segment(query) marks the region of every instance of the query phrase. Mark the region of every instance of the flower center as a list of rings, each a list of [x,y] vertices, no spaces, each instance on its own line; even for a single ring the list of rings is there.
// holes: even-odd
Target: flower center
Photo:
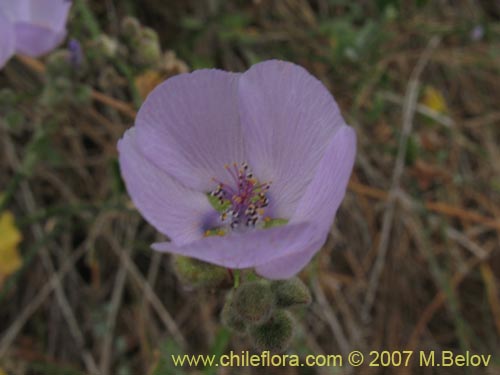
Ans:
[[[270,183],[260,183],[254,176],[247,163],[243,163],[239,166],[235,163],[224,167],[229,177],[230,183],[224,183],[214,178],[213,180],[217,183],[217,187],[209,194],[209,198],[213,206],[220,214],[220,219],[224,226],[229,229],[235,229],[241,227],[246,227],[253,228],[261,225],[268,218],[264,218],[265,209],[269,204],[269,200],[266,194],[270,187]],[[219,229],[216,234],[226,234]],[[207,235],[213,234],[209,230]]]

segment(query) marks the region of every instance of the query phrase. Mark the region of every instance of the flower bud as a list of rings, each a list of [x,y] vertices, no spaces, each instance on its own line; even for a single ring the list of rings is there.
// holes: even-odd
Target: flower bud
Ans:
[[[290,313],[285,310],[277,310],[265,324],[253,327],[250,331],[250,335],[256,348],[261,351],[268,350],[272,352],[282,352],[287,349],[293,337],[294,330],[293,329],[293,320]]]
[[[153,29],[145,27],[141,31],[139,37],[134,39],[132,43],[132,55],[136,63],[143,66],[154,65],[160,61],[161,55],[161,47],[160,47],[158,35]]]
[[[71,100],[73,93],[73,86],[71,81],[67,78],[63,76],[60,76],[49,81],[45,87],[41,97],[41,103],[49,107],[54,107],[62,105],[67,105]]]
[[[62,76],[65,77],[69,77],[73,69],[71,62],[71,55],[70,51],[66,50],[57,50],[50,54],[47,60],[46,67],[46,75],[50,81],[51,80],[56,79]]]
[[[284,308],[290,307],[296,305],[307,305],[311,303],[312,298],[309,290],[305,284],[297,277],[286,280],[276,280],[271,283],[271,289],[274,294],[277,306]]]
[[[238,333],[242,333],[242,334],[246,332],[246,325],[239,315],[234,305],[234,293],[232,289],[227,295],[224,306],[221,312],[221,320],[223,325],[229,328]]]
[[[201,287],[208,287],[206,288],[214,287],[222,283],[228,276],[226,268],[215,266],[192,258],[180,256],[176,256],[174,259],[174,269],[177,275],[182,282],[196,288]]]
[[[106,58],[114,58],[117,54],[119,45],[117,41],[109,36],[105,34],[100,34],[95,42],[95,47],[97,54]]]
[[[139,22],[136,18],[128,16],[124,17],[120,25],[121,33],[126,39],[131,40],[138,38],[141,32],[141,26]]]
[[[234,307],[241,318],[248,323],[253,324],[261,324],[268,320],[272,312],[274,305],[274,298],[268,282],[263,280],[261,281],[255,281],[246,283],[240,286],[236,291],[234,297]]]

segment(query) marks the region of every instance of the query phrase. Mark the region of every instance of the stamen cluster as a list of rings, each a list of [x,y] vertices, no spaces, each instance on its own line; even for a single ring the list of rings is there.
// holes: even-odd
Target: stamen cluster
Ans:
[[[247,163],[242,163],[239,168],[237,163],[233,163],[231,166],[227,165],[224,167],[231,178],[233,184],[227,184],[214,179],[218,184],[215,190],[210,193],[211,196],[218,198],[221,207],[224,207],[220,216],[221,221],[226,225],[232,229],[238,228],[242,222],[247,227],[255,227],[264,218],[264,208],[270,204],[266,194],[270,187],[269,183],[260,184],[254,176]]]

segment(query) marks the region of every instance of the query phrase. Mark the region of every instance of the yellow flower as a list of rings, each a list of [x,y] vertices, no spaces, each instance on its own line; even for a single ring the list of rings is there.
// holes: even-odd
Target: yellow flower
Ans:
[[[18,250],[18,246],[22,239],[21,234],[17,227],[16,228],[12,213],[8,211],[0,214],[0,288],[2,287],[3,283],[7,277],[18,270],[22,265],[22,260]]]
[[[444,97],[441,92],[432,86],[427,86],[424,90],[422,102],[424,105],[432,109],[437,112],[442,113],[447,112],[447,105]]]

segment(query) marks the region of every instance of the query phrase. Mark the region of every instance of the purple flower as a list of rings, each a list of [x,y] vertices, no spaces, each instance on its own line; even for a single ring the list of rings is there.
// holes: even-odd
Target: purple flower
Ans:
[[[80,68],[83,62],[83,54],[80,42],[78,40],[74,39],[70,39],[68,43],[68,49],[70,53],[70,57],[69,57],[72,67],[76,69]]]
[[[321,83],[302,68],[291,63],[273,60],[256,64],[243,74],[214,70],[201,70],[173,77],[157,87],[149,96],[140,109],[134,127],[128,130],[118,144],[120,167],[129,193],[137,208],[152,225],[170,238],[171,242],[152,244],[153,249],[191,257],[229,268],[255,268],[257,273],[271,279],[289,278],[301,270],[325,242],[336,212],[344,196],[355,158],[356,138],[353,129],[346,125],[333,98]]]
[[[35,57],[42,55],[50,51],[60,44],[66,34],[65,25],[69,10],[71,6],[71,2],[64,0],[0,0],[0,68],[3,67],[13,54],[20,53]]]

